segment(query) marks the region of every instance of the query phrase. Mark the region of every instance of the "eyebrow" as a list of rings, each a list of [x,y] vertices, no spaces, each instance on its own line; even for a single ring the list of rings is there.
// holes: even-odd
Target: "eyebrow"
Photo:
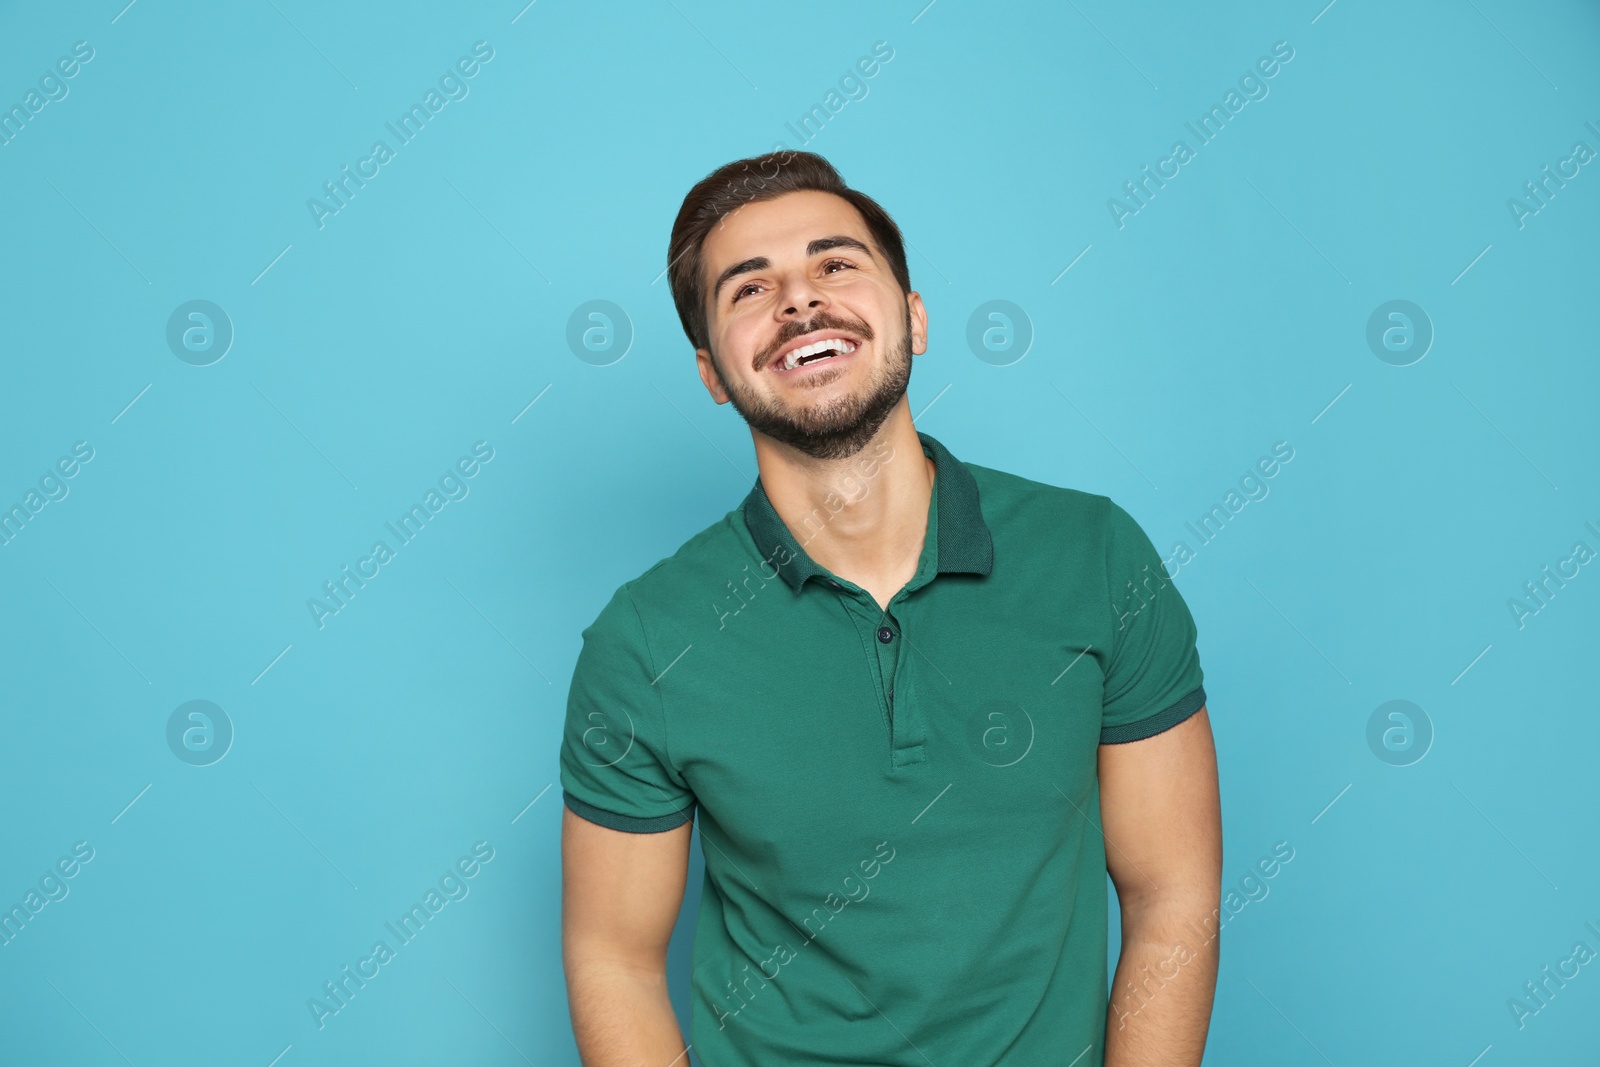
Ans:
[[[808,258],[821,252],[837,248],[854,248],[872,259],[872,250],[856,238],[844,235],[835,235],[815,239],[808,243],[805,254]],[[767,257],[757,256],[733,265],[724,270],[718,277],[713,288],[713,302],[717,301],[725,284],[737,276],[769,268],[771,264]]]

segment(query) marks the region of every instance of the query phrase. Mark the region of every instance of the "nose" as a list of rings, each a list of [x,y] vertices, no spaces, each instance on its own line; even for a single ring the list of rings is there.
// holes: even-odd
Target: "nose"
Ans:
[[[825,300],[821,294],[805,276],[801,275],[784,284],[783,299],[779,302],[784,309],[783,314],[786,318],[807,317],[817,309],[825,305]]]

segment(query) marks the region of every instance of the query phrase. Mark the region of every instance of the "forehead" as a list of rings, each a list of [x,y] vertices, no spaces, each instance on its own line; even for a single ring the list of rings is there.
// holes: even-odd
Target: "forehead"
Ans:
[[[753,257],[764,256],[775,262],[783,258],[804,256],[806,243],[816,237],[840,234],[856,236],[871,245],[870,234],[859,212],[847,200],[831,193],[812,190],[803,190],[784,194],[772,199],[747,203],[725,216],[708,234],[702,247],[708,282],[728,266]]]

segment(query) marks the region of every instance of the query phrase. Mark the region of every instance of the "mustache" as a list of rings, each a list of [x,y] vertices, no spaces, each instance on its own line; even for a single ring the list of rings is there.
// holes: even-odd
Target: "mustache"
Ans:
[[[823,313],[819,313],[807,322],[801,323],[789,322],[780,328],[779,336],[757,362],[756,369],[760,370],[770,363],[783,348],[798,337],[821,330],[835,330],[849,335],[865,342],[873,339],[873,333],[865,322],[852,322]]]

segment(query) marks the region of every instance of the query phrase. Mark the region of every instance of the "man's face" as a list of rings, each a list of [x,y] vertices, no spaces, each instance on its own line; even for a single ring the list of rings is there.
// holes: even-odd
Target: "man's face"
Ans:
[[[696,350],[701,379],[717,404],[730,402],[752,429],[819,459],[847,458],[862,450],[905,394],[913,354],[926,350],[926,314],[918,293],[904,294],[854,206],[830,193],[802,191],[744,205],[725,217],[703,242],[711,349]],[[830,339],[841,339],[850,351],[825,350],[790,369],[786,355]]]

